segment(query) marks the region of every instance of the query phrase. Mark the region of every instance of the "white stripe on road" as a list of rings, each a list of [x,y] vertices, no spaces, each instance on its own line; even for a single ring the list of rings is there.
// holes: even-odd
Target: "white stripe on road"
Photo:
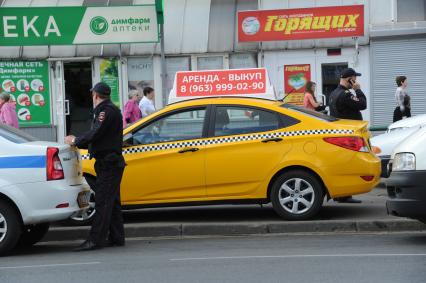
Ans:
[[[15,266],[1,267],[0,265],[0,270],[10,269],[14,269],[33,268],[37,268],[56,267],[70,266],[89,265],[94,265],[102,263],[100,262],[83,262],[81,263],[73,263],[55,264],[37,265],[19,266]]]
[[[425,257],[426,254],[334,254],[312,255],[306,255],[300,254],[302,255],[276,255],[254,256],[240,256],[218,257],[209,257],[187,258],[180,258],[168,259],[171,261],[184,261],[207,260],[222,260],[243,259],[262,259],[267,258],[265,259],[272,258],[309,258],[332,257],[409,257],[414,256]]]

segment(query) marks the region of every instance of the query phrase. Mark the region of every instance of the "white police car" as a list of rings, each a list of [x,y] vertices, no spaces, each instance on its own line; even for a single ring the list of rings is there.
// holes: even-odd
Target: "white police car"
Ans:
[[[48,230],[50,222],[67,219],[80,211],[88,208],[89,188],[82,178],[81,165],[81,159],[77,150],[65,145],[54,143],[38,141],[23,132],[0,124],[0,254],[6,253],[18,245],[31,245],[41,240]]]

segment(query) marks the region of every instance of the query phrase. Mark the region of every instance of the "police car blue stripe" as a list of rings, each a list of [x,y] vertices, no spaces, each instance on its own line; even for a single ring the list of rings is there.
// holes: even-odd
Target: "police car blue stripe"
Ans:
[[[0,157],[0,169],[33,168],[45,168],[46,166],[46,156],[9,156],[7,157]]]

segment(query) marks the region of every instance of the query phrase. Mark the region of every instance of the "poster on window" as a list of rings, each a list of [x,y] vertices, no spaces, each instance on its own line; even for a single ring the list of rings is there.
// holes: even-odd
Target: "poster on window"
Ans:
[[[128,58],[128,88],[129,92],[135,89],[138,93],[139,97],[143,97],[143,89],[146,87],[150,87],[154,88],[154,79],[153,66],[153,62],[152,58]]]
[[[284,65],[284,87],[285,95],[284,102],[293,104],[303,106],[303,102],[306,84],[307,82],[311,80],[311,69],[310,64],[298,64],[296,65]]]
[[[48,61],[4,61],[0,63],[0,92],[6,92],[10,94],[10,99],[15,103],[17,115],[20,127],[33,126],[43,126],[50,125],[51,121],[49,85],[48,66]]]
[[[110,93],[111,100],[116,106],[120,107],[119,83],[118,64],[118,60],[116,59],[112,59],[102,58],[100,62],[100,80],[108,85],[111,89],[111,95]]]

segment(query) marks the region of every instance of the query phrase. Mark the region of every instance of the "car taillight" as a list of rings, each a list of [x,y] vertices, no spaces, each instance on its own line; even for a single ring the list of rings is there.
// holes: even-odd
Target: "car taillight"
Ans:
[[[331,137],[329,138],[324,138],[324,141],[350,150],[361,152],[369,152],[369,150],[363,138],[361,137]]]
[[[47,161],[46,165],[47,179],[48,181],[53,180],[57,180],[64,179],[64,173],[62,165],[59,156],[59,148],[49,147],[47,149]]]

